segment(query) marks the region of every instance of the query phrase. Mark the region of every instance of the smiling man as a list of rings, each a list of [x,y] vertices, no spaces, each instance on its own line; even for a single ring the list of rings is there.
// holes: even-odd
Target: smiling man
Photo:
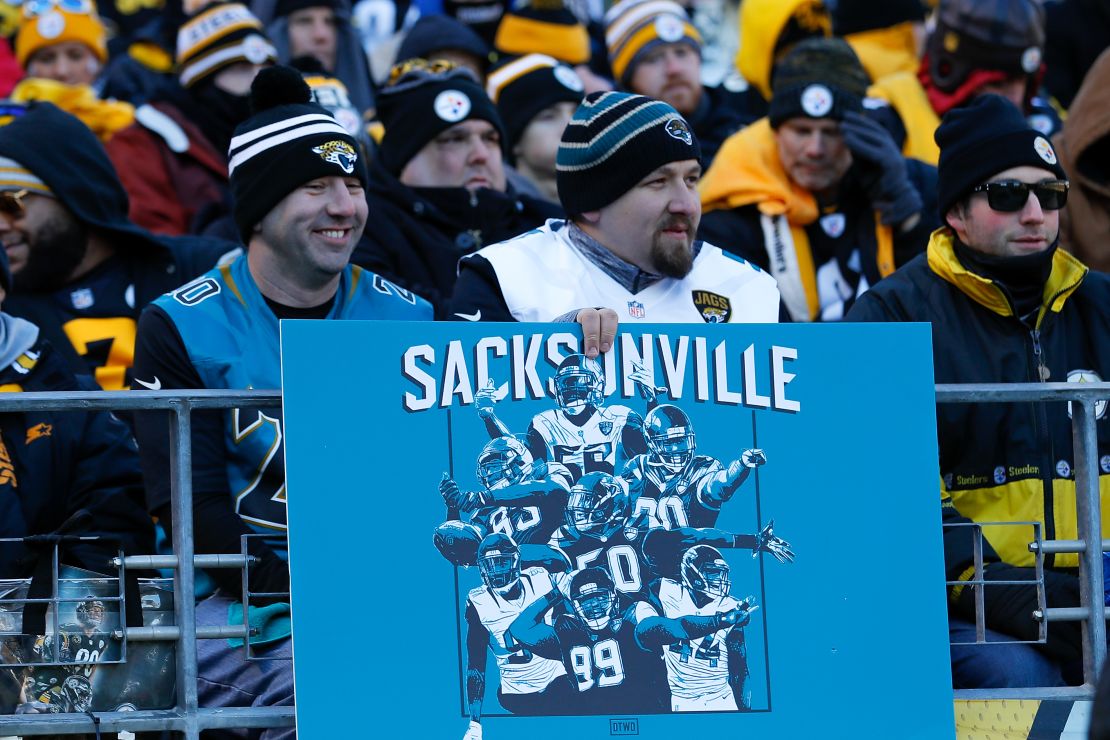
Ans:
[[[839,320],[859,295],[923,249],[936,222],[935,209],[929,206],[935,189],[935,169],[919,161],[904,158],[891,136],[881,125],[862,114],[869,78],[851,47],[841,39],[812,38],[798,43],[774,69],[769,115],[727,139],[702,183],[702,202],[706,210],[701,235],[772,273],[793,321]]]
[[[188,388],[280,388],[279,319],[431,319],[429,304],[347,261],[366,224],[365,171],[356,141],[324,108],[309,102],[310,92],[298,71],[284,66],[261,71],[252,87],[253,115],[237,128],[228,150],[236,221],[248,254],[156,300],[143,314],[139,323],[135,371],[138,385],[151,389]],[[241,535],[263,534],[247,547],[259,561],[251,569],[249,588],[255,592],[288,592],[283,424],[280,411],[247,409],[193,415],[193,486],[196,551],[216,553],[239,552]],[[201,698],[210,706],[288,701],[292,689],[290,664],[279,661],[263,667],[230,657],[226,641],[201,641],[198,648]],[[171,533],[169,433],[163,413],[138,414],[136,426],[150,510]],[[198,606],[198,623],[227,624],[229,604],[242,594],[239,572],[213,571],[219,590]],[[272,649],[287,651],[287,641]]]
[[[1093,272],[1058,247],[1060,209],[1066,205],[1068,181],[1049,140],[1028,125],[1017,107],[993,93],[947,113],[935,135],[939,148],[939,202],[946,226],[933,233],[926,251],[859,299],[846,320],[929,322],[932,326],[935,375],[937,383],[1098,382],[1110,373],[1110,282],[1104,273]],[[1024,403],[944,404],[937,407],[943,520],[947,523],[1038,521],[1047,538],[1077,538],[1073,448],[1068,403]],[[1038,604],[1036,587],[1010,584],[985,588],[987,642],[1008,644],[952,644],[954,687],[959,688],[1047,686],[1081,682],[1080,622],[1050,622],[1046,644],[1015,644],[1038,639],[1039,624],[1031,617]],[[1037,572],[1027,546],[1032,530],[1026,527],[985,527],[986,581],[1034,581]],[[1077,607],[1079,591],[1075,555],[1049,555],[1044,573],[1047,603],[1051,607]],[[958,585],[949,589],[949,627],[952,643],[975,643],[974,589]],[[975,578],[969,528],[946,528],[944,542],[947,577],[952,582]],[[1096,407],[1100,485],[1104,513],[1110,500],[1110,419],[1104,407]]]
[[[700,148],[685,119],[668,103],[623,92],[592,93],[581,103],[564,132],[556,159],[558,194],[570,220],[552,220],[521,237],[488,247],[462,260],[451,313],[455,318],[500,321],[550,321],[563,318],[580,306],[604,306],[616,310],[621,321],[762,323],[778,321],[779,295],[772,278],[747,263],[695,238],[701,213],[697,187],[701,175]]]
[[[435,306],[437,318],[443,318],[455,283],[458,259],[488,244],[498,242],[541,224],[547,218],[561,215],[558,207],[540,198],[517,193],[507,182],[503,160],[506,135],[498,110],[472,74],[449,63],[414,59],[395,66],[378,99],[380,117],[386,131],[370,167],[368,199],[376,222],[354,254],[353,261],[424,297]]]

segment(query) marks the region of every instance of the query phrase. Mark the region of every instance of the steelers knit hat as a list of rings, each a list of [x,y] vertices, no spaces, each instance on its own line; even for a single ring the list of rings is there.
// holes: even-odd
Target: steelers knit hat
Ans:
[[[479,119],[489,122],[501,134],[502,146],[507,142],[504,127],[496,107],[471,73],[448,62],[428,62],[422,59],[412,59],[394,66],[389,80],[378,94],[378,116],[385,129],[378,152],[382,165],[397,177],[420,150],[442,132],[465,121]]]
[[[492,71],[487,79],[487,93],[496,105],[506,128],[509,152],[516,145],[533,119],[546,108],[561,102],[579,103],[585,91],[583,84],[573,69],[549,56],[538,54],[531,54],[510,61]]]
[[[858,57],[848,43],[839,38],[813,37],[800,42],[775,66],[772,79],[772,95],[768,115],[771,125],[776,128],[789,119],[797,117],[843,119],[845,112],[861,110],[870,81]]]
[[[589,33],[586,28],[570,10],[565,7],[563,0],[533,0],[524,4],[507,9],[499,24],[494,40],[494,47],[501,54],[515,56],[535,53],[544,54],[571,65],[585,64],[590,60],[591,54]]]
[[[644,96],[620,92],[591,92],[580,105],[564,131],[556,157],[556,179],[560,200],[567,214],[572,217],[602,208],[614,202],[655,169],[671,162],[689,160],[700,160],[701,154],[697,140],[685,119],[667,103]]]
[[[659,45],[670,43],[687,43],[700,53],[702,40],[683,7],[672,0],[622,0],[607,11],[605,17],[606,41],[611,67],[617,81],[625,88],[640,57]]]
[[[253,80],[250,99],[253,114],[236,128],[228,152],[230,181],[234,202],[234,217],[244,244],[248,243],[252,230],[274,206],[299,186],[315,178],[331,176],[356,177],[366,186],[367,176],[356,140],[327,110],[311,101],[311,91],[299,72],[291,67],[276,66],[262,70]]]
[[[103,64],[107,61],[106,31],[91,0],[66,0],[64,5],[52,0],[25,0],[22,6],[22,19],[15,41],[16,58],[21,66],[26,68],[28,59],[37,51],[43,48],[66,42],[79,42],[88,47]]]
[[[265,35],[261,23],[244,4],[236,3],[214,3],[189,19],[178,30],[176,58],[181,85],[187,88],[192,87],[225,67],[240,62],[255,64],[277,63],[277,51]]]
[[[952,207],[976,187],[999,173],[1016,167],[1027,166],[1049,171],[1060,179],[1068,179],[1050,142],[1041,133],[1029,126],[1021,112],[1008,100],[996,94],[980,95],[966,106],[955,108],[946,113],[933,136],[941,151],[937,171],[938,207],[942,220]]]

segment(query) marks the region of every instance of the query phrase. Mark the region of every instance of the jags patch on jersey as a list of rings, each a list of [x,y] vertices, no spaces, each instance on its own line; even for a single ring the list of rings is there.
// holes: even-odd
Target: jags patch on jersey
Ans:
[[[312,151],[320,156],[324,161],[337,165],[347,174],[352,174],[358,158],[357,154],[352,146],[346,142],[339,140],[333,140],[312,148]]]
[[[730,298],[712,292],[701,290],[693,290],[692,295],[693,302],[706,323],[728,323],[732,314]]]

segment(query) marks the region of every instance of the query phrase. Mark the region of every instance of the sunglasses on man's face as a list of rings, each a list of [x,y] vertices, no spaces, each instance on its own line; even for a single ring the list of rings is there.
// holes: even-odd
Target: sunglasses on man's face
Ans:
[[[986,192],[989,205],[993,210],[1003,212],[1014,212],[1021,211],[1028,201],[1029,193],[1033,192],[1043,210],[1060,210],[1066,203],[1070,183],[1066,180],[1049,180],[1031,184],[1015,181],[991,182],[982,184],[973,189],[972,193]]]
[[[25,205],[23,199],[27,196],[29,191],[24,189],[13,191],[0,191],[0,212],[14,219],[18,219],[24,216],[26,211]]]

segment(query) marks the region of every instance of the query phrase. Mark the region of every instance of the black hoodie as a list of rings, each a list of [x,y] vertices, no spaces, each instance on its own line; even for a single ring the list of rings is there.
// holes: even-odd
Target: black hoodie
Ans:
[[[213,267],[220,257],[237,248],[233,243],[198,237],[157,237],[128,220],[129,199],[101,143],[82,122],[47,102],[32,102],[0,129],[0,156],[13,159],[45,183],[59,203],[66,207],[86,230],[94,230],[111,242],[115,255],[67,285],[51,292],[14,294],[4,303],[5,312],[31,320],[67,360],[76,374],[93,373],[104,387],[127,387],[129,380],[110,380],[120,373],[128,374],[133,353],[134,328],[121,318],[134,321],[147,303]],[[110,364],[116,370],[104,372]]]

